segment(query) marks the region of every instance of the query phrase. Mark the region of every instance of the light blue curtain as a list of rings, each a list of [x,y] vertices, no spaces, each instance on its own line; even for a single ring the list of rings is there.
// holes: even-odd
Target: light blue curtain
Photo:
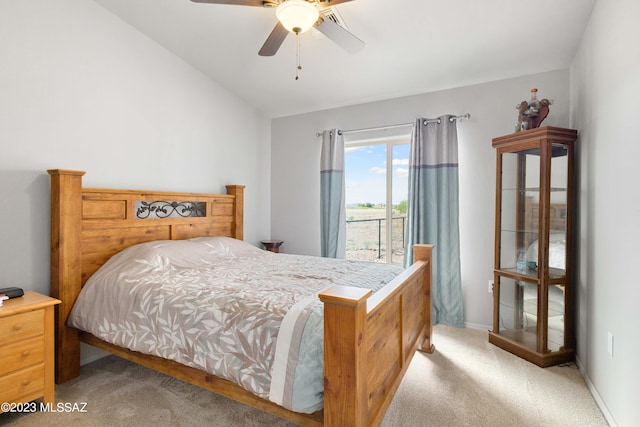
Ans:
[[[321,165],[321,255],[324,257],[345,258],[346,231],[344,164],[344,138],[337,129],[323,131],[322,138]]]
[[[455,119],[449,120],[453,116],[446,115],[435,121],[419,118],[412,133],[409,167],[409,187],[407,225],[407,249],[405,257],[405,266],[410,266],[413,257],[412,244],[434,244],[432,264],[432,288],[433,324],[439,323],[460,327],[464,326],[460,262],[459,225],[458,166],[457,128]]]

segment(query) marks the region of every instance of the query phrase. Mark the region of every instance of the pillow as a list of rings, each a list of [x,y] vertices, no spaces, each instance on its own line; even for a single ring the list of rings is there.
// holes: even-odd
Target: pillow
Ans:
[[[185,240],[160,240],[142,243],[127,248],[113,256],[100,270],[137,271],[150,269],[177,268],[202,268],[216,263],[216,259],[220,257],[230,258],[264,256],[267,252],[257,248],[243,241],[227,237],[202,237]]]
[[[190,242],[201,244],[208,248],[210,254],[235,257],[243,257],[262,256],[269,253],[241,240],[229,237],[200,237],[187,240]]]
[[[566,254],[565,249],[565,237],[564,233],[551,233],[549,236],[549,267],[561,269],[565,269],[565,258]],[[538,261],[538,241],[536,240],[527,248],[526,257],[527,261]]]

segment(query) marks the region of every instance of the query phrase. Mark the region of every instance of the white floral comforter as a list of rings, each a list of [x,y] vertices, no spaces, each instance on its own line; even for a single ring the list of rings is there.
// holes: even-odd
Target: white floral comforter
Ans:
[[[83,289],[69,317],[68,324],[118,346],[169,359],[204,370],[238,384],[250,392],[297,412],[312,413],[322,408],[323,372],[323,309],[317,295],[320,291],[334,285],[357,286],[377,290],[401,272],[400,268],[383,264],[363,263],[324,258],[270,253],[233,238],[214,237],[177,241],[155,241],[131,247],[116,255],[91,277]]]

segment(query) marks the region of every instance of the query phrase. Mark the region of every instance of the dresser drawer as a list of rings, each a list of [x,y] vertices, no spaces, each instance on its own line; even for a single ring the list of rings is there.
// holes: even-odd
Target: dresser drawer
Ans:
[[[27,338],[44,334],[44,310],[36,310],[18,314],[11,316],[0,318],[0,345],[6,344]]]
[[[26,368],[10,374],[0,377],[0,402],[23,402],[32,400],[43,395],[44,385],[44,364],[40,363],[31,367]]]
[[[39,363],[44,362],[44,335],[0,346],[0,376]]]

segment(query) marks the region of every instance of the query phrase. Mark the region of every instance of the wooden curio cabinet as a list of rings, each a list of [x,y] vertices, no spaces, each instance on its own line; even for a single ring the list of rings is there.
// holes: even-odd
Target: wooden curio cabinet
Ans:
[[[577,136],[576,130],[551,127],[542,127],[492,139],[497,152],[497,159],[493,330],[489,332],[489,342],[542,367],[574,361],[574,344],[572,316],[572,244],[574,181],[574,146]]]

